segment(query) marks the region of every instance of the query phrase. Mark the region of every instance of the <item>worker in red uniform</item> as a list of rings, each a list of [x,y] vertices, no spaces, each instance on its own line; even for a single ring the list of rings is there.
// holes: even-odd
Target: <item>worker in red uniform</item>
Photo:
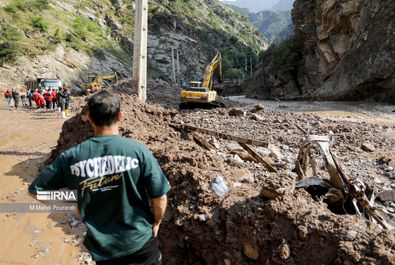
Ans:
[[[42,92],[38,92],[39,98],[39,106],[40,108],[44,108],[46,105],[45,99],[43,94]]]
[[[55,89],[51,92],[52,96],[52,102],[53,106],[52,104],[52,109],[55,109],[56,107],[57,104],[58,106],[57,100],[56,89]]]
[[[33,91],[33,98],[36,104],[37,108],[38,108],[40,107],[39,102],[39,94],[37,89],[36,88],[34,93]]]
[[[44,94],[44,95],[46,106],[47,109],[51,109],[52,103],[52,90],[50,89],[51,90],[47,90]]]

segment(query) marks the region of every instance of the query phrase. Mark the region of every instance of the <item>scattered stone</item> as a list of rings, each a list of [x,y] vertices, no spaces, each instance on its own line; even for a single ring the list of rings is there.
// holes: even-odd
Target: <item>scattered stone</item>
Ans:
[[[228,113],[230,117],[231,116],[243,116],[245,115],[245,111],[243,109],[237,108],[231,108]]]
[[[72,228],[78,227],[77,226],[81,223],[79,221],[75,220],[71,220],[70,223],[69,223]]]
[[[308,229],[304,226],[298,226],[298,235],[299,239],[304,240],[306,240],[308,233]]]
[[[234,155],[233,157],[236,162],[236,163],[240,163],[241,164],[245,162],[237,155]]]
[[[206,221],[206,215],[204,214],[200,214],[198,217],[200,221]]]
[[[273,146],[270,147],[270,152],[269,156],[277,160],[282,160],[283,156],[281,152],[277,147]]]
[[[284,244],[280,245],[280,258],[283,260],[287,260],[290,256],[290,248],[288,244],[286,243],[282,243]]]
[[[355,230],[351,230],[347,232],[347,239],[351,241],[355,239],[357,235],[357,232]]]
[[[254,182],[254,177],[252,173],[247,169],[237,169],[233,172],[233,176],[238,180],[242,182],[245,182],[250,183]]]
[[[368,152],[373,152],[375,151],[375,147],[371,144],[367,143],[363,143],[365,144],[362,144],[361,149]]]
[[[266,119],[261,116],[255,113],[254,112],[251,116],[251,119],[259,121],[263,121]]]
[[[265,180],[260,193],[262,196],[268,199],[273,199],[277,197],[292,193],[294,190],[295,185],[295,181],[297,177],[297,174],[289,171],[277,173],[269,173],[265,174]]]
[[[259,254],[252,246],[248,244],[244,244],[242,249],[244,254],[244,255],[253,260],[258,260],[259,256]]]
[[[387,190],[380,192],[377,196],[378,199],[383,202],[388,201],[390,201],[394,202],[395,200],[395,189],[391,189],[393,190]]]
[[[387,156],[385,157],[381,157],[379,160],[379,162],[387,164],[391,161],[393,161],[392,157]]]
[[[257,104],[259,105],[255,105],[255,107],[254,107],[256,111],[264,110],[265,108],[266,107],[262,104]]]
[[[68,239],[64,239],[64,243],[69,243],[71,241]]]
[[[220,147],[220,146],[218,142],[215,138],[211,138],[208,142],[214,147],[217,149],[221,148]]]

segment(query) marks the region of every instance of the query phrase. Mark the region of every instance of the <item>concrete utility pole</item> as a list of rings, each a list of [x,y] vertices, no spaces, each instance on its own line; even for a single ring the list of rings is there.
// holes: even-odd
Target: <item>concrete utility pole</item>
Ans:
[[[177,48],[177,81],[180,82],[180,68],[179,55],[179,51]]]
[[[132,85],[133,89],[137,92],[139,99],[143,102],[145,102],[147,97],[146,89],[147,77],[147,48],[148,14],[148,0],[136,0],[135,13],[135,24],[134,43],[133,66],[133,74]]]
[[[253,68],[252,65],[253,67],[252,57],[251,55],[250,58],[250,75],[252,78],[253,74]]]
[[[176,50],[172,48],[171,51],[172,62],[173,78],[173,82],[174,84],[177,83],[176,74],[175,59],[174,50]]]

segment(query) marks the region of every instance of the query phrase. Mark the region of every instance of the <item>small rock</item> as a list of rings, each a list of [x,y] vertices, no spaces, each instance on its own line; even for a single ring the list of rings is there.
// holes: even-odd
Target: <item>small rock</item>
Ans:
[[[258,111],[266,109],[265,108],[265,106],[261,104],[257,104],[259,105],[255,105],[254,109],[255,107],[255,111],[256,109]]]
[[[233,109],[230,109],[228,114],[230,115],[228,116],[244,116],[245,114],[244,110],[239,108],[232,108]]]
[[[243,182],[252,183],[254,182],[254,177],[252,173],[247,169],[235,169],[233,172],[233,176],[239,181]]]
[[[70,220],[70,225],[73,229],[74,228],[79,225],[80,222],[76,220],[72,220],[71,222]]]
[[[240,187],[243,185],[239,182],[233,182],[233,187],[235,188]]]
[[[304,240],[306,240],[308,233],[308,229],[304,226],[299,226],[298,229],[298,235],[299,239]]]
[[[394,168],[395,166],[395,159],[393,159],[388,162],[388,166]]]
[[[244,254],[244,255],[253,260],[258,260],[259,256],[259,254],[252,246],[248,244],[244,244],[242,249]]]
[[[218,142],[215,138],[213,138],[209,140],[209,143],[217,149],[221,148],[220,147],[220,146]]]
[[[245,162],[237,155],[234,155],[233,158],[235,159],[236,163],[240,163],[241,164]]]
[[[64,239],[64,243],[69,243],[70,242],[69,239]]]
[[[280,258],[283,260],[287,260],[290,256],[290,248],[288,244],[284,243],[281,245],[280,246]]]
[[[379,160],[379,162],[387,164],[394,159],[390,158],[392,157],[387,156],[385,157],[381,157]]]
[[[273,157],[273,158],[278,160],[282,160],[283,156],[281,152],[277,147],[273,146],[271,147],[270,148],[270,152],[269,156]]]
[[[224,259],[224,264],[227,265],[231,265],[231,263],[229,259]]]
[[[206,215],[204,214],[200,214],[198,217],[200,221],[206,221]]]
[[[372,145],[368,143],[364,143],[363,145],[362,143],[361,149],[368,152],[373,152],[375,151],[375,147]]]
[[[378,199],[383,202],[388,201],[390,201],[394,202],[395,200],[395,189],[391,189],[393,190],[387,190],[380,192],[377,196]]]
[[[258,121],[264,121],[265,119],[261,116],[257,114],[255,114],[255,113],[251,115],[251,119]]]
[[[352,241],[353,240],[356,238],[357,234],[358,233],[354,230],[351,230],[347,232],[347,239]]]

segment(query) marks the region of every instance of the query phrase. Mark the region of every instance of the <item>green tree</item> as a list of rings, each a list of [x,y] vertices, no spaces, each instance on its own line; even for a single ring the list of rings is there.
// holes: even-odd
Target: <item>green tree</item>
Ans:
[[[12,62],[15,61],[19,53],[18,47],[16,43],[12,41],[7,41],[0,44],[0,66],[1,66],[8,62]]]

